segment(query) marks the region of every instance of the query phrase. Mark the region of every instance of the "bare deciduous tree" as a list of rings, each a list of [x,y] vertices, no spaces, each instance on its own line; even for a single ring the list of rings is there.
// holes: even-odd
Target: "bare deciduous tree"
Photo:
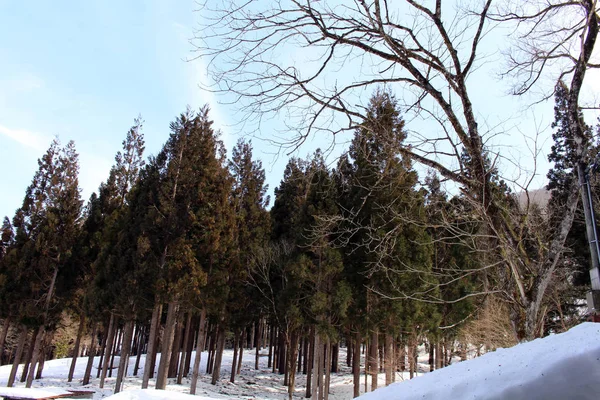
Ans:
[[[517,216],[507,211],[503,199],[495,193],[494,173],[500,153],[486,141],[495,134],[482,130],[475,112],[468,80],[481,61],[480,44],[494,21],[531,24],[527,37],[545,39],[546,34],[539,20],[559,16],[557,30],[565,39],[580,40],[581,46],[569,46],[570,57],[566,57],[562,48],[546,53],[545,58],[517,60],[509,72],[532,73],[516,92],[523,93],[544,73],[544,68],[559,55],[572,62],[572,67],[563,71],[571,76],[571,108],[575,138],[582,134],[578,115],[578,97],[594,46],[598,28],[596,0],[580,0],[569,2],[539,1],[549,7],[531,14],[517,3],[497,2],[507,6],[506,12],[492,11],[493,0],[476,1],[475,9],[462,8],[454,2],[406,0],[398,3],[381,0],[342,2],[280,0],[275,2],[247,2],[221,1],[218,6],[205,4],[201,11],[206,18],[194,41],[198,56],[206,61],[215,85],[207,89],[227,95],[226,99],[239,106],[248,120],[260,123],[262,119],[283,111],[289,112],[296,135],[288,141],[291,146],[298,146],[313,133],[326,131],[334,134],[357,128],[366,118],[365,108],[360,104],[364,91],[383,85],[393,86],[400,95],[405,115],[416,115],[438,124],[424,133],[412,132],[400,151],[402,155],[439,172],[443,177],[456,183],[486,229],[485,235],[495,240],[493,248],[501,257],[504,275],[510,278],[516,303],[522,315],[524,338],[539,336],[543,300],[562,252],[566,236],[570,228],[577,203],[577,193],[573,193],[565,206],[565,212],[548,244],[540,244],[539,252],[534,258],[523,245],[528,220],[526,211]],[[561,7],[576,7],[581,18],[574,22],[560,11]],[[355,66],[348,74],[340,74],[339,70],[350,65]],[[579,154],[584,159],[585,149],[581,148]]]

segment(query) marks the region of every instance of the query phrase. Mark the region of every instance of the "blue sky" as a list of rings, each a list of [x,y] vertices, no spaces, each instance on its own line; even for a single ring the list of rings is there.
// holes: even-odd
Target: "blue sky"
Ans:
[[[169,133],[169,122],[189,105],[194,108],[210,102],[217,126],[223,126],[224,121],[212,96],[198,89],[197,84],[205,78],[200,63],[184,62],[190,55],[189,39],[196,16],[193,12],[195,1],[86,1],[65,3],[44,1],[0,1],[0,157],[4,171],[0,186],[0,215],[13,216],[37,167],[36,160],[45,151],[54,135],[58,135],[61,141],[75,140],[80,155],[82,196],[85,200],[108,174],[113,158],[134,118],[140,113],[145,121],[144,130],[148,154],[157,152]],[[228,147],[236,140],[224,134]]]
[[[107,176],[114,157],[135,117],[140,113],[145,121],[146,155],[155,154],[169,135],[169,123],[189,105],[195,109],[207,103],[211,106],[215,126],[223,132],[223,140],[230,151],[237,138],[238,129],[230,126],[240,118],[234,107],[218,105],[216,96],[199,89],[197,84],[208,83],[204,63],[200,61],[185,62],[194,55],[189,41],[201,15],[193,10],[199,8],[194,0],[168,1],[164,0],[138,1],[93,0],[62,2],[35,0],[0,0],[0,157],[3,173],[0,179],[0,216],[13,216],[37,167],[36,161],[44,152],[55,135],[64,143],[74,139],[80,155],[82,198],[87,201],[89,196]],[[546,129],[551,121],[552,103],[543,104],[536,115],[519,113],[525,102],[506,95],[507,87],[490,78],[489,70],[483,72],[471,82],[473,99],[480,109],[483,122],[493,126],[504,119],[512,133],[526,133]],[[254,139],[255,155],[263,160],[271,191],[280,181],[287,156],[265,142]],[[507,152],[520,152],[515,157],[531,165],[530,154],[508,133]],[[302,157],[318,146],[326,147],[332,142],[329,138],[311,140],[298,151]],[[261,131],[264,139],[270,139],[282,122],[266,123]],[[547,164],[539,168],[539,186],[543,185]],[[550,132],[540,136],[546,150],[550,145]],[[344,66],[344,73],[349,70],[353,66]],[[539,159],[544,163],[545,153]]]

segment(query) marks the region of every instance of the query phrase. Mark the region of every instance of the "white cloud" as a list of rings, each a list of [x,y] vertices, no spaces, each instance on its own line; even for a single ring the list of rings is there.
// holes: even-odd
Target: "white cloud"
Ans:
[[[12,129],[2,125],[0,125],[0,135],[7,137],[12,140],[17,142],[26,147],[33,149],[37,151],[42,151],[46,149],[51,140],[51,136],[42,133],[36,132],[31,131],[23,129]]]

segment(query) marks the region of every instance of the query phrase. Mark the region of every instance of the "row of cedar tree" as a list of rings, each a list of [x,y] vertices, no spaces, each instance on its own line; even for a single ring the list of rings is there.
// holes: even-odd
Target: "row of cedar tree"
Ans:
[[[283,374],[290,394],[294,392],[296,371],[307,374],[306,396],[327,399],[330,371],[337,371],[339,344],[348,346],[347,364],[353,367],[356,396],[359,391],[361,348],[366,349],[366,372],[372,375],[371,389],[377,388],[376,374],[383,369],[389,384],[398,369],[414,371],[418,340],[426,336],[441,365],[445,363],[443,342],[451,341],[460,322],[472,313],[474,305],[470,300],[448,304],[413,301],[407,293],[429,293],[429,298],[454,299],[479,290],[480,276],[467,274],[458,282],[444,282],[443,265],[473,271],[478,261],[465,245],[436,240],[443,237],[440,208],[461,198],[446,199],[435,176],[428,176],[426,187],[420,186],[410,161],[398,155],[406,134],[392,95],[378,91],[369,102],[369,118],[356,132],[348,152],[331,170],[318,150],[310,159],[290,159],[270,210],[262,162],[253,160],[251,144],[240,140],[228,162],[222,144],[211,126],[207,107],[196,113],[188,110],[171,123],[171,134],[160,152],[145,161],[141,119],[129,131],[107,179],[84,207],[78,185],[78,157],[72,141],[62,148],[55,140],[39,162],[39,167],[14,218],[4,220],[0,256],[0,317],[5,321],[0,332],[1,361],[14,363],[8,386],[15,382],[18,363],[26,363],[21,379],[32,385],[36,364],[39,377],[61,314],[67,312],[79,318],[80,325],[73,352],[76,359],[83,334],[92,337],[92,353],[102,356],[97,375],[102,388],[115,353],[120,355],[115,392],[121,389],[129,355],[139,354],[133,375],[138,373],[140,353],[146,353],[142,388],[155,376],[156,388],[164,389],[169,377],[181,378],[192,372],[191,393],[195,392],[201,352],[192,358],[192,348],[209,349],[208,369],[214,384],[219,380],[224,345],[234,346],[234,365],[239,364],[244,347],[256,347],[256,369],[261,346],[268,346],[269,366]],[[19,344],[9,350],[5,345],[8,328],[19,331]],[[89,383],[93,364],[90,356],[83,382]],[[241,368],[232,368],[231,381]],[[162,354],[155,373],[157,351]]]

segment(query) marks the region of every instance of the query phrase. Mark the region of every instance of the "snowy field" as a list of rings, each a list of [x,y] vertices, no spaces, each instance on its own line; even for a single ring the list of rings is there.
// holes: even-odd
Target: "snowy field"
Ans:
[[[229,383],[233,350],[224,350],[220,382],[215,385],[210,384],[211,376],[205,374],[207,353],[203,354],[195,399],[287,399],[287,387],[283,387],[283,375],[275,374],[267,366],[267,348],[260,352],[265,356],[260,358],[260,370],[254,370],[255,350],[244,350],[241,374],[236,376],[236,383]],[[88,358],[80,357],[77,361],[73,382],[67,383],[67,377],[71,362],[71,358],[46,361],[43,372],[43,379],[33,381],[33,387],[44,388],[69,388],[95,391],[93,399],[101,399],[112,395],[116,378],[116,368],[113,372],[113,377],[106,379],[104,389],[98,389],[99,379],[95,379],[99,358],[96,357],[90,385],[80,386]],[[142,354],[138,377],[129,376],[125,379],[122,393],[118,394],[114,399],[149,399],[153,400],[166,399],[183,400],[193,397],[183,395],[189,393],[191,378],[184,378],[181,385],[177,385],[175,379],[170,379],[166,392],[153,390],[147,391],[135,390],[141,388],[144,362],[145,358]],[[345,365],[346,349],[341,347],[339,357],[339,373],[331,375],[331,383],[330,400],[343,400],[352,399],[353,387],[351,369]],[[297,374],[295,398],[304,399],[306,376]],[[6,386],[11,367],[8,365],[0,367],[0,386]],[[419,360],[419,370],[424,372],[429,370],[428,355],[422,354]],[[408,380],[408,373],[397,373],[396,381]],[[385,373],[379,375],[379,387],[385,386]],[[129,364],[128,371],[133,371],[135,359],[132,355]],[[364,393],[364,373],[361,377],[361,393]],[[16,387],[23,387],[24,383],[17,382]],[[155,380],[151,380],[149,387],[153,388]],[[20,377],[20,368],[16,377]],[[119,363],[115,360],[115,367]]]
[[[408,373],[395,375],[397,382],[407,380],[365,395],[364,400],[471,399],[509,399],[513,400],[538,399],[599,399],[600,393],[600,324],[584,323],[565,333],[519,345],[509,349],[500,349],[469,361],[458,363],[431,373],[421,373],[419,377],[408,382]],[[210,385],[210,376],[205,374],[206,352],[202,357],[201,374],[198,382],[197,397],[188,396],[190,379],[184,379],[182,386],[175,384],[175,380],[170,380],[166,391],[140,390],[142,369],[138,377],[126,377],[124,391],[112,398],[116,400],[148,399],[152,400],[223,399],[287,399],[287,394],[282,375],[274,374],[267,367],[267,357],[261,357],[261,370],[254,370],[254,352],[245,351],[241,375],[237,375],[235,384],[229,383],[230,366],[233,354],[232,350],[226,350],[223,357],[222,380],[216,385]],[[98,389],[99,379],[93,379],[90,385],[82,387],[81,382],[87,359],[83,356],[77,363],[75,378],[71,384],[66,382],[71,359],[52,360],[45,363],[43,379],[34,381],[34,387],[86,389],[94,392],[94,400],[112,396],[115,378],[107,378],[105,389]],[[345,349],[340,349],[340,373],[332,374],[330,400],[352,399],[352,378],[350,369],[345,365]],[[298,399],[304,398],[305,376],[299,375],[297,379],[297,390],[294,397]],[[0,386],[5,386],[11,366],[2,366],[0,370]],[[427,354],[421,354],[419,361],[419,371],[428,371]],[[384,374],[379,374],[379,387],[384,385]],[[129,371],[133,370],[136,357],[131,357]],[[364,373],[361,378],[361,392],[364,391]]]

